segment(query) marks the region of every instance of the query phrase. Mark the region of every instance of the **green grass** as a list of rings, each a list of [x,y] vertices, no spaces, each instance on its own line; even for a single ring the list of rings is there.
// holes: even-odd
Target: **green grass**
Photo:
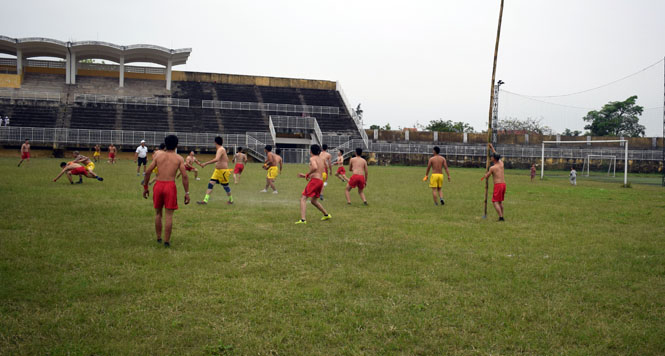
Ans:
[[[280,194],[261,194],[265,173],[258,164],[249,164],[239,185],[232,187],[236,205],[226,206],[222,188],[217,186],[207,207],[192,203],[202,198],[212,167],[204,168],[201,181],[191,181],[192,204],[184,206],[180,189],[180,208],[174,218],[173,248],[167,249],[154,241],[152,200],[143,200],[133,165],[126,161],[112,167],[100,162],[97,171],[106,181],[87,180],[81,185],[50,181],[58,172],[58,159],[37,159],[18,169],[15,159],[0,159],[0,355],[419,355],[665,355],[665,189],[634,184],[632,189],[621,189],[618,184],[579,180],[576,188],[561,179],[530,183],[527,171],[507,171],[506,223],[498,223],[491,205],[487,220],[481,219],[484,187],[481,169],[451,168],[453,183],[445,183],[446,206],[434,207],[426,183],[421,182],[425,167],[371,167],[367,195],[370,207],[362,206],[356,192],[352,192],[353,206],[345,206],[342,183],[331,178],[323,203],[334,219],[319,222],[320,213],[309,205],[307,226],[297,226],[300,193],[306,182],[295,177],[305,166],[287,165],[277,183]]]

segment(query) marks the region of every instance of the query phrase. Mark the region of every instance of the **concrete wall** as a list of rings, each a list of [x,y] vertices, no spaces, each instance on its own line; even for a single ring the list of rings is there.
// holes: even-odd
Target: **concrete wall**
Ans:
[[[7,88],[20,88],[21,86],[22,76],[18,74],[0,74],[0,87]]]
[[[247,85],[266,86],[309,89],[336,90],[336,83],[331,81],[282,78],[259,76],[238,75],[228,74],[190,72],[172,71],[172,81],[212,82],[226,84]]]

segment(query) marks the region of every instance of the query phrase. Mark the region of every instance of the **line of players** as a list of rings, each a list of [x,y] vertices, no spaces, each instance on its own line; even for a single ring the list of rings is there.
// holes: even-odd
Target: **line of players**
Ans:
[[[192,150],[185,160],[175,153],[178,140],[176,136],[170,135],[153,155],[153,161],[148,167],[143,181],[145,198],[149,197],[150,174],[156,173],[156,183],[153,189],[153,204],[156,211],[155,223],[158,242],[162,243],[162,209],[166,210],[164,237],[165,246],[169,246],[173,212],[178,209],[175,179],[181,176],[185,192],[185,204],[189,204],[189,185],[187,171],[194,171],[195,179],[199,181],[198,170],[192,165],[197,164],[202,167],[215,163],[215,169],[209,181],[207,190],[203,200],[196,203],[206,205],[210,198],[214,185],[221,184],[228,197],[227,205],[235,203],[229,185],[230,176],[232,171],[236,185],[248,158],[240,149],[233,155],[234,170],[229,169],[229,160],[221,137],[215,137],[216,154],[214,159],[204,163],[198,162]],[[323,215],[322,220],[328,220],[332,218],[318,200],[323,200],[322,192],[326,184],[328,174],[332,172],[332,157],[327,151],[327,146],[311,145],[310,151],[309,173],[299,173],[298,176],[306,179],[308,183],[301,195],[300,204],[301,218],[295,224],[306,224],[306,208],[308,199]],[[366,160],[362,158],[362,149],[357,148],[354,156],[350,161],[351,179],[347,178],[343,162],[343,151],[339,150],[335,165],[339,166],[335,174],[340,180],[347,183],[345,194],[347,204],[351,204],[349,192],[352,188],[357,188],[364,205],[368,205],[364,192],[367,182],[368,173]],[[435,205],[445,205],[442,192],[443,174],[444,169],[450,183],[451,179],[445,158],[439,155],[440,149],[434,146],[433,155],[429,160],[425,176],[422,181],[427,181],[431,169],[430,184]],[[503,221],[503,202],[506,187],[501,157],[491,145],[493,165],[481,179],[481,181],[493,175],[494,187],[492,202],[499,216],[499,221]],[[103,179],[94,173],[95,163],[75,150],[73,161],[61,163],[62,172],[53,180],[55,183],[64,173],[73,185],[72,175],[79,175],[78,183],[82,183],[82,176],[103,181]],[[279,148],[274,154],[269,144],[264,149],[266,156],[263,168],[267,170],[266,185],[261,192],[266,193],[270,187],[274,194],[278,194],[274,182],[281,173],[283,164]],[[21,164],[25,158],[29,160],[29,142],[27,139],[21,149],[22,155]],[[109,163],[115,163],[115,148],[109,150]],[[96,145],[93,159],[99,160],[99,145]],[[167,153],[164,159],[160,159],[163,153]]]

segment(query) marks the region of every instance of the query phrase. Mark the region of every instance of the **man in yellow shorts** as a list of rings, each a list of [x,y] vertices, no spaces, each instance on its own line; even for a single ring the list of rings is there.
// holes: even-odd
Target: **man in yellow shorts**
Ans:
[[[98,144],[94,146],[94,150],[93,157],[94,162],[98,162],[100,158],[101,154],[101,148],[99,144]]]
[[[206,193],[203,201],[198,201],[197,204],[206,205],[208,202],[212,191],[215,184],[221,184],[226,192],[228,199],[227,204],[232,205],[234,202],[229,185],[229,179],[233,171],[227,167],[229,162],[226,150],[222,145],[223,141],[222,137],[218,136],[215,138],[216,154],[214,159],[200,165],[202,168],[210,164],[215,163],[215,169],[210,179]]]
[[[429,186],[432,190],[433,199],[435,205],[438,205],[437,197],[442,206],[445,204],[442,191],[443,177],[442,169],[446,169],[445,170],[449,183],[451,180],[448,168],[447,163],[445,158],[439,155],[440,149],[437,145],[433,149],[433,156],[429,160],[426,175],[422,181],[426,181],[428,177],[431,168],[432,174],[430,178]]]
[[[267,171],[266,181],[266,185],[263,190],[259,191],[262,193],[267,193],[268,187],[272,188],[274,194],[279,194],[274,184],[274,182],[278,176],[280,172],[280,168],[278,166],[278,159],[276,155],[272,151],[272,145],[267,145],[263,148],[266,155],[266,159],[263,166]]]

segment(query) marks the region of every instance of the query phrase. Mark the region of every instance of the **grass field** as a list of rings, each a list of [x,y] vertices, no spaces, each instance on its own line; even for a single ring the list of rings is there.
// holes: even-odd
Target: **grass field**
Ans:
[[[154,242],[152,201],[143,200],[133,164],[125,161],[113,167],[101,162],[96,170],[106,181],[87,180],[81,185],[70,185],[65,178],[53,184],[60,159],[38,159],[16,169],[16,159],[1,158],[0,169],[0,355],[442,355],[665,355],[665,191],[662,187],[634,185],[626,190],[617,183],[579,181],[576,188],[559,179],[530,183],[527,171],[507,171],[506,223],[499,223],[491,206],[488,220],[481,219],[484,184],[479,181],[483,170],[451,168],[452,184],[445,183],[446,206],[433,207],[430,190],[421,180],[425,167],[371,167],[367,195],[370,206],[362,206],[355,190],[352,207],[345,205],[342,182],[330,180],[323,203],[334,219],[319,222],[320,214],[309,205],[307,226],[297,226],[299,197],[306,181],[295,177],[305,166],[287,165],[277,183],[280,194],[261,194],[265,173],[258,164],[249,164],[238,186],[232,186],[236,205],[226,206],[222,188],[217,185],[208,206],[184,205],[181,197],[170,250]],[[201,199],[213,167],[205,168],[200,181],[191,180],[192,201]]]

